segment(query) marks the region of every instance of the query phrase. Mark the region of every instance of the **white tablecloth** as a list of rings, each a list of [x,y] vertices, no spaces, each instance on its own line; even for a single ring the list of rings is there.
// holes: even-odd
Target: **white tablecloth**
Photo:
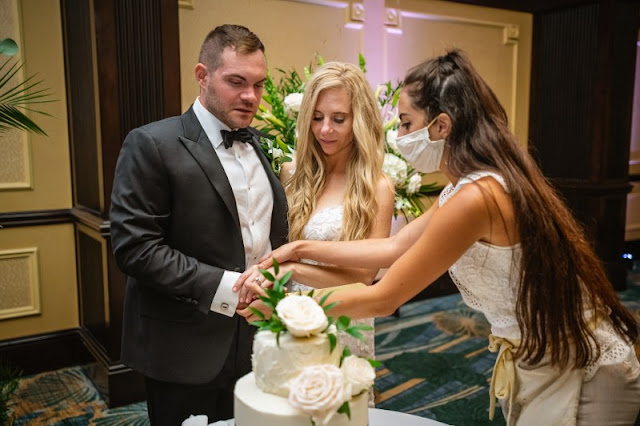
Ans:
[[[399,412],[392,411],[373,408],[369,408],[369,426],[441,426],[446,424],[433,420],[417,416]],[[197,416],[184,421],[182,426],[207,426],[206,416]],[[235,426],[234,419],[223,421],[217,421],[209,426]]]

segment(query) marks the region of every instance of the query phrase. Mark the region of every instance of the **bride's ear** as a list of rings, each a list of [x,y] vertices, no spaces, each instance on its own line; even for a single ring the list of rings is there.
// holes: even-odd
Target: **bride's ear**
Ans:
[[[452,124],[451,118],[445,113],[440,113],[437,118],[437,120],[433,127],[434,127],[437,134],[435,139],[446,139],[451,132]]]

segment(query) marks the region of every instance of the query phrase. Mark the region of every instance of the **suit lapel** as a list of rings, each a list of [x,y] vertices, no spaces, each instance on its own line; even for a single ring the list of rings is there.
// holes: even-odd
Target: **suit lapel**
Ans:
[[[207,137],[191,107],[190,109],[181,116],[184,130],[184,137],[179,138],[181,142],[199,164],[214,188],[218,192],[226,206],[232,215],[237,226],[240,230],[240,224],[234,195],[227,176],[221,163],[211,143]]]

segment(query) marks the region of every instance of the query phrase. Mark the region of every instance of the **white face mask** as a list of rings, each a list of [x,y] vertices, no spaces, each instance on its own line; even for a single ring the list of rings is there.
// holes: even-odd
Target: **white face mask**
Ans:
[[[431,141],[428,130],[435,120],[435,119],[425,127],[396,139],[396,143],[398,150],[409,163],[418,171],[424,173],[431,173],[439,170],[441,160],[444,152],[445,140],[441,139],[436,141]]]

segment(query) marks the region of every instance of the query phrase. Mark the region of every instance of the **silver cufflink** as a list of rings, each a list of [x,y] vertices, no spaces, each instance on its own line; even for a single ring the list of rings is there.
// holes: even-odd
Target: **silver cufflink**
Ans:
[[[222,309],[225,310],[229,308],[229,305],[226,303],[222,303],[221,306]]]

